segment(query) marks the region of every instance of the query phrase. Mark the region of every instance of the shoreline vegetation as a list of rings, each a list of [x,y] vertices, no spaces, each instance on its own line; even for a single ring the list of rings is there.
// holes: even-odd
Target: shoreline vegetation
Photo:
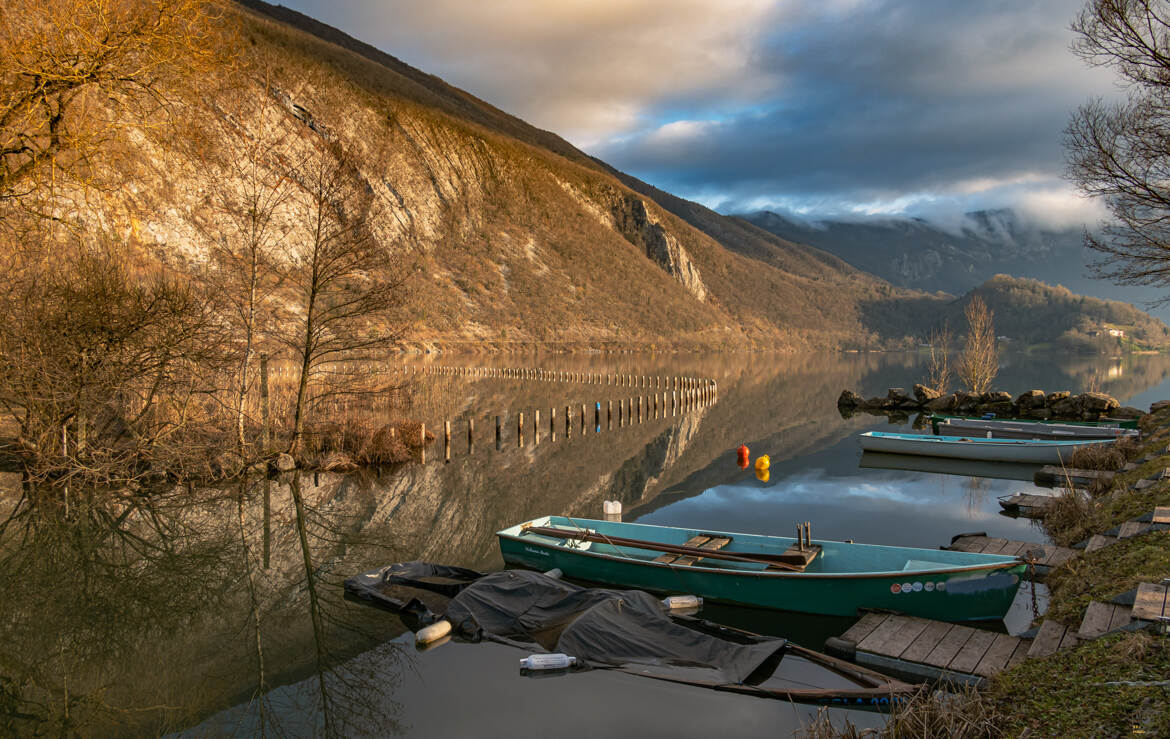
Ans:
[[[1122,630],[1064,648],[1046,657],[1031,658],[990,678],[987,687],[944,692],[926,688],[907,705],[895,707],[886,728],[882,732],[860,731],[847,722],[833,727],[826,714],[804,729],[807,737],[911,736],[987,737],[1014,736],[1170,736],[1170,713],[1164,709],[1170,671],[1170,637],[1155,626],[1145,631]],[[1144,440],[1118,449],[1131,464],[1118,470],[1110,484],[1091,487],[1087,498],[1070,489],[1057,498],[1039,521],[1044,531],[1057,543],[1074,546],[1094,534],[1106,532],[1159,506],[1170,506],[1170,479],[1160,475],[1170,464],[1170,402],[1160,401],[1139,421]],[[1143,582],[1157,583],[1170,574],[1170,532],[1153,530],[1117,540],[1100,550],[1086,551],[1054,569],[1049,576],[1050,602],[1045,618],[1076,628],[1092,601],[1107,603]],[[1097,460],[1107,467],[1117,467],[1112,454]]]

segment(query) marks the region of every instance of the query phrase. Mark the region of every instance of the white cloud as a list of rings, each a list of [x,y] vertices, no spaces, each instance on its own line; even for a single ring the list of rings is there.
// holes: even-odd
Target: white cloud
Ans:
[[[632,130],[643,123],[653,107],[666,101],[705,97],[708,103],[748,104],[777,83],[771,74],[757,66],[754,54],[759,38],[768,31],[778,0],[656,0],[526,0],[395,2],[360,0],[327,5],[309,0],[291,4],[456,85],[533,124],[553,131],[584,147]]]

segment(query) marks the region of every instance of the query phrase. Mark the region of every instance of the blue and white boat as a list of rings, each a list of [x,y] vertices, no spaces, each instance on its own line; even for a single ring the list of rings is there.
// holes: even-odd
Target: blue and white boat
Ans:
[[[1032,463],[1037,464],[1070,464],[1073,452],[1078,449],[1103,443],[1113,443],[1100,440],[1050,440],[995,438],[987,438],[979,436],[940,436],[879,432],[866,432],[860,435],[860,442],[863,450],[867,451],[987,461]]]

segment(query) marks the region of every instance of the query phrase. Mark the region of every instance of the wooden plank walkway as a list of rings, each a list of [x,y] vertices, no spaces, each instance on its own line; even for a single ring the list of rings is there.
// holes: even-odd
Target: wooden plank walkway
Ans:
[[[1101,480],[1106,483],[1111,483],[1116,473],[1107,471],[1074,469],[1053,465],[1045,465],[1034,473],[1033,481],[1036,485],[1044,487],[1061,487],[1071,483],[1074,488],[1086,488],[1095,480]]]
[[[859,663],[895,671],[924,679],[940,679],[961,683],[976,683],[1024,660],[1030,646],[1030,640],[962,625],[894,614],[867,613],[838,640],[854,646],[852,658]]]
[[[1047,544],[1010,540],[978,534],[960,534],[952,539],[951,544],[943,548],[959,551],[978,553],[1025,556],[1031,551],[1041,550],[1041,555],[1037,561],[1037,565],[1043,567],[1056,567],[1066,562],[1076,554],[1074,549]]]
[[[1132,612],[1133,618],[1151,621],[1162,621],[1170,619],[1170,589],[1165,585],[1161,584],[1141,583],[1138,588]]]
[[[1132,607],[1106,602],[1094,601],[1087,608],[1077,635],[1080,639],[1084,640],[1097,638],[1116,629],[1123,627],[1132,622]]]
[[[1016,513],[1021,516],[1028,517],[1042,517],[1046,509],[1053,501],[1056,496],[1048,495],[1040,495],[1018,492],[1009,496],[1003,496],[998,499],[1001,508],[1010,513]]]

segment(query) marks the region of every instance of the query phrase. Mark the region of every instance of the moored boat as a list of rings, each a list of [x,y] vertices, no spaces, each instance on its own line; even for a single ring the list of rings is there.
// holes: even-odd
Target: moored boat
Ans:
[[[986,461],[1019,462],[1038,464],[1068,464],[1075,449],[1106,443],[1099,440],[1044,440],[989,438],[978,436],[938,436],[881,432],[866,432],[860,435],[860,442],[863,450],[867,451],[955,458]]]
[[[421,562],[396,563],[351,577],[345,583],[347,593],[397,611],[416,632],[416,642],[435,646],[450,638],[493,641],[536,653],[521,662],[521,670],[553,670],[555,675],[582,669],[616,670],[636,676],[763,697],[844,707],[885,710],[915,693],[913,686],[779,638],[759,635],[675,612],[670,604],[639,590],[586,589],[550,573],[513,570],[484,574],[462,568]]]
[[[990,419],[986,416],[966,416],[950,414],[931,414],[930,419],[933,430],[941,423],[949,421],[976,421],[989,420],[1008,421],[1019,424],[1035,424],[1041,426],[1069,426],[1081,428],[1100,429],[1118,428],[1138,430],[1137,419],[1113,419],[1107,418],[1094,421],[1080,421],[1049,419],[1010,418],[993,416]],[[939,433],[936,429],[933,433]]]
[[[671,593],[691,593],[722,602],[818,614],[852,616],[862,608],[890,610],[928,618],[951,621],[1002,619],[1013,599],[1025,564],[1017,557],[938,550],[811,540],[804,542],[789,538],[549,516],[522,523],[496,533],[505,563],[543,570],[559,567],[567,576],[597,583]]]
[[[1137,438],[1139,434],[1138,430],[1111,426],[1085,426],[1069,424],[1049,423],[1042,424],[1005,419],[968,419],[952,417],[932,423],[932,430],[938,436],[978,436],[988,438],[995,438],[1110,441],[1125,437]]]

